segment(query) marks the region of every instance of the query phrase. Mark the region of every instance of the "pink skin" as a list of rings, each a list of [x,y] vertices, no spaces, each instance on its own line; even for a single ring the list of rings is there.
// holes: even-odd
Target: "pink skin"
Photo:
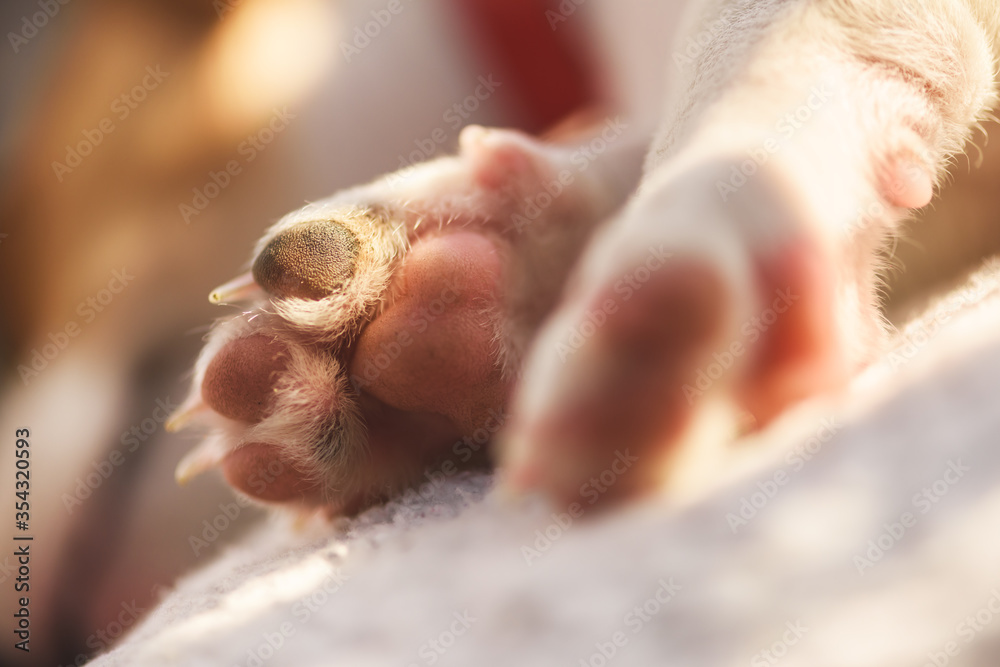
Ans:
[[[266,417],[272,409],[273,385],[276,377],[287,367],[287,350],[283,344],[258,334],[235,340],[224,348],[209,364],[202,387],[202,397],[206,404],[221,415],[248,423],[257,423]]]
[[[880,183],[883,195],[889,203],[900,208],[919,209],[928,205],[933,197],[933,177],[926,167],[920,165],[912,159],[901,156],[892,160],[888,168],[882,176]]]
[[[534,422],[515,421],[512,427],[519,436],[539,444],[525,456],[508,461],[510,485],[521,490],[544,490],[561,508],[578,499],[581,481],[601,474],[620,450],[640,458],[640,464],[603,496],[605,501],[631,496],[656,484],[655,467],[649,464],[649,455],[676,436],[685,426],[693,413],[680,391],[685,382],[693,381],[696,361],[707,351],[719,328],[721,307],[726,301],[722,286],[710,269],[694,262],[680,262],[664,269],[630,300],[588,341],[585,353],[605,358],[584,376],[579,377],[572,398]],[[592,301],[597,307],[614,294],[610,288]]]
[[[682,387],[694,385],[697,371],[713,353],[730,345],[723,322],[732,300],[716,268],[700,260],[675,258],[614,315],[577,353],[601,360],[577,381],[585,385],[555,409],[543,412],[540,420],[524,420],[516,413],[511,430],[515,438],[532,443],[531,448],[510,447],[505,461],[510,485],[524,491],[544,491],[560,508],[580,500],[580,482],[598,477],[613,463],[619,451],[638,458],[638,464],[600,496],[601,507],[654,491],[699,405],[685,397]],[[824,263],[806,240],[790,243],[757,260],[756,290],[762,299],[771,299],[777,290],[791,290],[800,299],[772,325],[747,354],[748,365],[737,378],[733,391],[735,402],[752,414],[761,427],[797,400],[841,386],[849,376],[832,335],[832,284],[822,269]],[[614,293],[610,288],[592,302],[599,304]]]
[[[848,362],[842,356],[834,334],[836,313],[830,305],[835,301],[834,285],[826,265],[827,261],[804,236],[777,248],[757,261],[758,289],[765,302],[780,290],[790,290],[799,298],[768,330],[757,346],[749,368],[736,389],[739,403],[753,415],[759,425],[766,425],[790,404],[809,396],[841,386],[849,379]]]

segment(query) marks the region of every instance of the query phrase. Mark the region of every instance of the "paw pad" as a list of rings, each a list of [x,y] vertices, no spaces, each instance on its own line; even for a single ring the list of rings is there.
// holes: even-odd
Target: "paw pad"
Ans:
[[[376,315],[396,263],[408,247],[408,239],[401,225],[392,224],[393,215],[381,209],[352,206],[313,206],[291,214],[271,228],[258,245],[252,270],[253,279],[267,294],[273,311],[299,334],[312,342],[338,344],[351,339],[364,323]]]
[[[279,376],[287,369],[288,359],[287,345],[259,333],[247,337],[236,339],[222,348],[209,363],[202,381],[201,394],[205,403],[218,413],[228,418],[252,424],[258,423],[267,417],[273,409],[275,396],[274,387]]]
[[[264,246],[254,262],[252,273],[255,280],[264,290],[275,296],[314,300],[322,299],[341,289],[354,274],[358,252],[358,238],[343,226],[333,221],[317,221],[295,226],[280,232]]]

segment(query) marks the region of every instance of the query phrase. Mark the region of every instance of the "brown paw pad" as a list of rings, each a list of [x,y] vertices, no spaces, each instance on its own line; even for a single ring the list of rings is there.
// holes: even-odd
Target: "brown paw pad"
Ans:
[[[331,221],[314,221],[292,227],[281,232],[266,245],[256,258],[252,270],[255,281],[270,294],[282,298],[290,297],[311,300],[320,300],[340,289],[354,275],[359,248],[358,241],[354,234],[342,225]]]
[[[274,388],[278,378],[287,368],[289,358],[287,348],[285,344],[266,335],[255,334],[229,342],[211,361],[206,369],[201,391],[204,402],[216,412],[228,418],[253,424],[258,423],[267,417],[273,409],[275,397]]]
[[[285,457],[280,446],[263,443],[251,442],[240,446],[225,457],[222,463],[223,473],[228,483],[238,490],[263,502],[283,502],[296,501],[308,504],[318,503],[323,497],[323,486]]]

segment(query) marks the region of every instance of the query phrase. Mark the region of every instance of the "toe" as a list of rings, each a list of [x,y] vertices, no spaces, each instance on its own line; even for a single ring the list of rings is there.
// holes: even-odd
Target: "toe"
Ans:
[[[288,349],[283,343],[263,334],[256,334],[233,340],[220,350],[207,366],[201,389],[203,401],[216,412],[228,418],[252,424],[258,423],[267,417],[273,409],[275,396],[274,388],[281,374],[286,370],[288,361]]]
[[[683,389],[693,380],[697,364],[714,342],[723,323],[727,295],[717,274],[699,262],[678,260],[658,271],[627,301],[610,289],[586,301],[586,308],[559,315],[547,329],[529,367],[515,412],[517,418],[503,453],[513,485],[520,488],[538,487],[563,504],[579,500],[581,485],[621,467],[620,461],[638,459],[641,463],[624,474],[613,473],[615,483],[602,490],[602,501],[629,497],[649,490],[659,482],[660,463],[670,450],[661,446],[675,439],[694,413]]]
[[[323,486],[282,455],[282,449],[274,445],[252,442],[243,445],[228,454],[221,463],[222,471],[228,483],[236,489],[260,501],[277,503],[296,502],[311,505],[319,504],[322,499]]]
[[[851,373],[834,315],[835,291],[829,260],[814,245],[801,239],[788,239],[755,258],[756,270],[744,281],[750,290],[732,281],[713,259],[676,255],[625,299],[610,286],[564,308],[543,331],[529,361],[514,408],[514,421],[502,452],[510,483],[516,488],[541,490],[563,506],[578,501],[611,503],[651,492],[667,484],[682,491],[688,474],[700,475],[720,443],[704,441],[703,427],[719,432],[709,437],[731,437],[737,424],[705,424],[720,403],[748,409],[763,425],[797,400],[842,386]]]
[[[738,382],[735,392],[738,403],[753,415],[759,425],[765,425],[796,401],[827,391],[834,390],[846,383],[852,371],[852,365],[846,354],[846,343],[841,339],[843,323],[837,321],[835,307],[837,296],[829,258],[819,251],[817,246],[803,237],[774,247],[756,261],[760,309],[743,327],[749,338],[750,363]]]

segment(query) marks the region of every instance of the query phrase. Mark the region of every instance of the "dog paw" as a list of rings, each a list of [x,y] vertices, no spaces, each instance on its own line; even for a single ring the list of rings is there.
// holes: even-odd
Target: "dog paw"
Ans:
[[[596,175],[580,173],[559,182],[574,156],[571,151],[545,145],[518,133],[472,127],[461,133],[461,154],[414,167],[301,209],[276,223],[256,245],[250,272],[210,293],[212,303],[240,303],[240,313],[215,325],[196,364],[191,395],[169,425],[173,430],[192,420],[210,429],[207,438],[182,461],[177,472],[179,481],[217,465],[234,488],[263,502],[323,508],[332,513],[352,513],[418,482],[429,467],[449,465],[449,470],[486,463],[485,449],[455,455],[464,438],[480,431],[496,432],[505,420],[505,407],[526,341],[556,298],[569,268],[594,225],[625,197],[625,191],[612,195],[594,186]],[[522,214],[526,203],[551,190],[551,182],[562,187],[530,220]]]
[[[685,471],[677,462],[691,459],[691,451],[706,447],[696,427],[715,404],[726,403],[738,408],[721,414],[748,413],[763,425],[796,400],[843,385],[849,373],[848,333],[837,316],[842,298],[835,249],[814,222],[817,216],[778,170],[763,171],[738,192],[722,197],[716,187],[732,166],[723,162],[677,170],[641,191],[619,218],[592,241],[571,279],[567,297],[535,341],[512,411],[514,417],[501,452],[509,482],[514,488],[540,490],[562,505],[578,501],[596,489],[604,503],[653,492]],[[736,423],[726,430],[733,438]]]

